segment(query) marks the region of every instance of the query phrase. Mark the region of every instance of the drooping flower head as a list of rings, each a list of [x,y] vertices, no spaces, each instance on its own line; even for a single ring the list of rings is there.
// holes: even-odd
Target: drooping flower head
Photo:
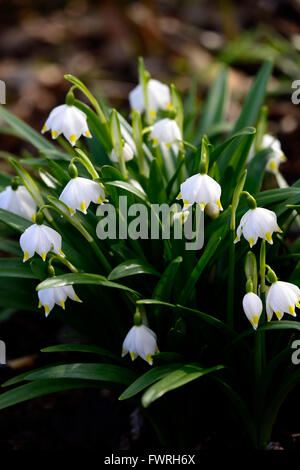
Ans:
[[[169,118],[165,118],[158,121],[153,125],[151,132],[151,137],[155,146],[159,144],[164,144],[168,148],[175,144],[177,150],[178,150],[180,143],[178,142],[182,140],[181,132],[175,120]]]
[[[269,322],[271,320],[274,312],[279,320],[283,317],[284,313],[287,313],[293,316],[296,316],[295,309],[296,307],[300,307],[300,291],[299,287],[291,283],[282,281],[275,280],[272,284],[268,290],[266,298],[266,309],[268,320]]]
[[[267,157],[266,171],[275,174],[278,172],[280,164],[287,160],[282,150],[280,141],[273,136],[269,134],[264,134],[261,144],[261,149],[265,149],[270,148],[272,151]],[[248,163],[254,157],[255,153],[255,146],[254,143],[251,147],[248,158]]]
[[[74,146],[79,138],[83,135],[86,137],[92,137],[87,125],[87,118],[85,114],[75,106],[71,105],[64,104],[54,108],[49,115],[42,129],[42,134],[50,130],[52,138],[55,139],[61,134],[69,141],[72,146]]]
[[[28,191],[24,186],[17,186],[15,189],[11,186],[7,186],[5,190],[0,193],[0,208],[11,212],[34,222],[36,213],[37,205],[32,197]]]
[[[221,186],[212,178],[206,174],[202,174],[198,173],[186,179],[186,181],[181,184],[180,188],[180,192],[178,198],[184,200],[184,206],[195,203],[199,204],[202,211],[203,211],[208,203],[216,204],[220,210],[223,210],[220,200],[221,196]]]
[[[253,327],[256,331],[258,325],[261,314],[263,309],[263,305],[261,299],[253,292],[249,292],[247,293],[246,293],[243,299],[243,307],[245,314]]]
[[[65,301],[69,298],[80,303],[81,301],[75,292],[72,286],[68,286],[57,287],[42,289],[38,291],[39,305],[37,306],[41,307],[43,306],[45,311],[45,315],[48,316],[55,304],[60,306],[65,310]]]
[[[87,178],[79,177],[78,176],[71,179],[65,187],[60,196],[59,199],[66,204],[69,208],[71,215],[73,215],[77,209],[85,214],[91,202],[98,204],[102,204],[105,198],[105,194],[104,190],[100,184]]]
[[[64,255],[61,249],[62,242],[62,238],[60,234],[56,231],[50,227],[43,224],[38,224],[36,223],[27,228],[21,236],[20,239],[20,246],[23,251],[24,255],[23,261],[26,261],[30,258],[36,253],[40,255],[45,262],[47,253],[51,251],[59,255],[64,256]]]
[[[272,211],[264,208],[257,207],[248,210],[243,216],[237,229],[237,235],[235,241],[236,244],[240,239],[242,233],[244,237],[249,243],[250,247],[254,246],[259,238],[265,239],[268,243],[273,244],[272,236],[273,232],[281,232],[277,222],[277,218],[276,214]]]
[[[140,313],[137,311],[134,317],[134,321],[135,325],[131,328],[127,334],[123,343],[122,350],[122,358],[129,352],[132,360],[135,360],[139,356],[146,361],[147,361],[151,366],[153,362],[152,357],[158,351],[156,334],[152,330],[142,323],[142,319]]]
[[[126,142],[125,141],[123,148],[123,154],[125,162],[127,162],[133,159],[134,155],[134,153],[130,145]],[[113,149],[110,155],[111,160],[114,162],[118,162],[118,159],[114,149]]]
[[[153,118],[159,109],[167,110],[172,108],[170,90],[168,86],[155,79],[150,79],[147,84],[147,89],[149,105],[150,113]],[[137,85],[129,94],[129,98],[130,106],[132,110],[136,110],[142,113],[145,111],[145,106],[143,92],[141,85]]]
[[[282,150],[280,141],[272,136],[268,134],[265,134],[262,141],[262,148],[271,148],[272,152],[268,157],[266,168],[266,170],[272,173],[274,173],[278,172],[279,166],[282,162],[286,161],[286,158]]]

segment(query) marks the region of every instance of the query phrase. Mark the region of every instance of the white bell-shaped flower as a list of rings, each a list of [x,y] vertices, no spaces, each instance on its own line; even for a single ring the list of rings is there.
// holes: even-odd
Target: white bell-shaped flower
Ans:
[[[125,141],[123,148],[123,154],[125,162],[127,162],[133,159],[134,155],[134,153],[130,145],[126,142]],[[114,149],[113,149],[110,155],[111,160],[114,162],[118,162],[118,159]]]
[[[126,355],[129,351],[132,360],[136,359],[138,355],[139,356],[146,361],[147,361],[151,366],[153,362],[152,357],[158,351],[156,334],[149,328],[143,324],[139,325],[136,325],[131,328],[125,338],[122,349],[122,357]]]
[[[18,186],[15,190],[11,186],[7,186],[5,190],[0,193],[0,208],[11,212],[22,217],[32,221],[36,221],[35,220],[37,205],[32,197],[28,191],[24,186]]]
[[[300,307],[300,291],[299,287],[291,283],[282,281],[275,281],[270,287],[267,293],[266,300],[266,309],[268,320],[269,321],[271,320],[274,312],[279,320],[283,317],[284,313],[288,313],[293,316],[296,316],[295,307]]]
[[[76,177],[71,179],[65,187],[60,196],[59,199],[68,206],[70,211],[71,215],[74,215],[75,211],[78,210],[86,214],[89,206],[91,202],[98,204],[102,204],[105,199],[105,194],[104,190],[100,184],[87,178],[80,177]]]
[[[83,135],[87,137],[92,137],[87,125],[87,118],[85,114],[75,106],[71,105],[64,104],[54,108],[49,115],[42,129],[42,134],[50,130],[52,138],[55,139],[61,134],[63,134],[73,147],[77,140]]]
[[[160,144],[165,144],[168,149],[175,143],[177,148],[181,144],[178,142],[182,140],[181,132],[175,120],[169,118],[165,118],[158,121],[153,125],[151,132],[151,137],[153,140],[154,147]]]
[[[184,202],[184,207],[186,207],[190,204],[196,203],[200,205],[201,210],[203,211],[208,203],[212,203],[217,205],[220,210],[223,210],[220,200],[221,196],[221,186],[212,178],[206,174],[202,174],[198,173],[186,179],[186,181],[181,184],[178,199],[182,199]]]
[[[273,244],[272,236],[273,232],[281,232],[277,222],[277,217],[274,212],[264,208],[256,207],[257,208],[250,209],[244,214],[237,229],[237,235],[234,243],[237,243],[240,239],[242,233],[244,238],[248,241],[251,247],[255,245],[259,237],[269,242],[267,243]]]
[[[38,291],[39,304],[38,307],[44,307],[46,317],[50,313],[54,306],[56,304],[60,306],[65,310],[65,301],[69,298],[80,303],[81,301],[75,292],[72,286],[68,285],[67,286],[57,287],[42,289]]]
[[[172,108],[171,99],[171,95],[170,90],[168,86],[155,79],[150,79],[147,84],[147,89],[149,105],[150,113],[153,118],[159,109],[167,110]],[[130,105],[132,110],[136,110],[141,113],[145,111],[145,106],[143,92],[141,85],[137,85],[129,94],[129,99]]]
[[[51,251],[59,255],[64,256],[64,255],[61,249],[62,242],[62,238],[60,234],[52,228],[47,226],[43,224],[33,224],[24,231],[20,238],[20,246],[23,251],[24,255],[23,261],[26,261],[33,256],[35,252],[41,256],[44,262],[48,252]]]
[[[280,164],[287,160],[282,150],[280,141],[271,135],[266,133],[263,137],[261,145],[261,149],[271,148],[272,152],[268,156],[267,158],[266,171],[275,174],[278,172]],[[249,162],[254,157],[255,153],[255,146],[256,145],[252,144],[249,153],[247,161]]]
[[[245,314],[253,327],[256,331],[258,325],[261,314],[262,314],[263,306],[261,299],[256,294],[252,292],[247,292],[249,293],[246,293],[243,299],[243,307]]]
[[[286,158],[282,150],[280,141],[272,136],[268,134],[265,134],[262,141],[262,148],[271,148],[272,152],[268,157],[266,168],[266,170],[272,173],[274,173],[278,172],[279,166],[282,162],[286,161]]]

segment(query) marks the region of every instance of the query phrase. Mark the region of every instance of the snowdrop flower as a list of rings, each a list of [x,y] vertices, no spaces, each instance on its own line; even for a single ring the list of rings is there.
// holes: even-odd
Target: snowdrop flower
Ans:
[[[125,143],[123,147],[123,154],[125,162],[127,162],[133,159],[134,155],[134,153],[130,145],[126,142]],[[114,149],[113,149],[110,155],[111,160],[114,162],[118,162],[118,159]]]
[[[35,218],[37,206],[34,200],[28,191],[24,186],[19,186],[15,189],[11,186],[7,186],[5,190],[0,193],[0,208],[11,212],[32,221],[35,221]]]
[[[242,233],[245,239],[249,242],[251,248],[255,245],[259,237],[266,240],[271,244],[273,244],[272,236],[273,232],[282,232],[277,223],[277,217],[274,212],[264,208],[257,207],[249,210],[243,216],[237,229],[237,235],[234,243],[237,243],[240,239]]]
[[[100,184],[87,178],[79,177],[78,176],[71,179],[65,187],[60,196],[59,199],[68,206],[70,211],[71,215],[74,215],[75,211],[79,210],[85,214],[87,213],[87,209],[91,202],[102,204],[105,199],[105,194],[104,190]]]
[[[176,148],[180,147],[179,146],[179,142],[177,142],[182,140],[181,132],[175,120],[169,118],[165,118],[158,121],[153,125],[151,132],[151,138],[153,139],[153,143],[156,147],[159,144],[165,144],[168,149],[174,144],[176,144]]]
[[[272,153],[268,155],[267,160],[266,171],[273,173],[278,173],[279,165],[283,162],[287,160],[282,150],[280,141],[271,135],[265,134],[262,139],[261,148],[263,149],[270,148],[272,149]],[[254,157],[255,153],[254,148],[254,143],[251,147],[248,158],[248,162]]]
[[[68,286],[57,287],[42,289],[38,291],[39,304],[38,306],[39,308],[43,306],[45,311],[45,315],[48,316],[55,304],[60,305],[65,310],[65,302],[68,297],[74,301],[81,302],[81,301],[75,292],[72,286]]]
[[[269,321],[271,320],[274,312],[279,320],[283,317],[284,313],[288,313],[293,316],[296,316],[295,307],[300,307],[300,289],[295,285],[291,283],[276,280],[271,286],[268,291],[266,298],[266,309],[268,320]]]
[[[274,173],[278,172],[279,164],[287,160],[281,148],[281,144],[279,140],[268,134],[265,134],[263,138],[262,144],[262,148],[267,148],[271,147],[272,151],[271,155],[269,155],[266,167],[266,170],[272,173]]]
[[[87,125],[87,118],[85,114],[75,106],[71,106],[64,104],[54,108],[51,112],[43,127],[41,132],[44,133],[50,130],[52,138],[55,139],[61,134],[63,134],[73,147],[77,140],[83,135],[87,137],[92,137]]]
[[[200,209],[203,211],[208,203],[212,203],[217,205],[220,210],[223,210],[220,200],[221,194],[221,186],[212,178],[206,174],[201,174],[199,173],[187,178],[185,182],[181,184],[180,189],[181,190],[177,198],[184,200],[184,207],[186,207],[190,204],[197,203],[200,205]]]
[[[170,90],[168,86],[154,79],[150,79],[147,84],[147,88],[149,107],[151,116],[154,118],[159,108],[166,110],[172,108]],[[141,113],[145,111],[145,106],[143,92],[141,85],[137,85],[129,94],[129,99],[130,105],[132,110],[136,110]]]
[[[158,350],[156,340],[157,338],[155,333],[149,328],[143,324],[139,325],[134,325],[129,331],[123,343],[122,352],[122,358],[129,352],[132,360],[136,359],[137,356],[139,356],[146,361],[147,361],[151,366],[153,362],[152,357]]]
[[[33,224],[24,231],[20,238],[20,246],[24,253],[24,262],[33,256],[35,252],[41,256],[44,262],[47,254],[50,250],[51,251],[64,257],[64,255],[61,249],[62,239],[61,235],[56,231],[50,227],[43,224]]]
[[[243,307],[245,314],[253,327],[256,331],[258,325],[261,314],[263,309],[263,305],[261,299],[256,294],[252,292],[247,292],[249,293],[246,293],[243,299]]]

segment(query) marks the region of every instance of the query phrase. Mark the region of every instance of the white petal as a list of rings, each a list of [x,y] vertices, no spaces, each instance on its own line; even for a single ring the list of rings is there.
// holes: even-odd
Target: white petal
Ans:
[[[39,230],[37,225],[33,224],[24,231],[20,238],[20,244],[21,248],[24,253],[24,261],[25,261],[33,256],[36,250],[36,248],[39,242]]]
[[[129,94],[129,100],[131,109],[139,111],[141,114],[144,110],[144,102],[143,91],[141,85],[137,85]]]

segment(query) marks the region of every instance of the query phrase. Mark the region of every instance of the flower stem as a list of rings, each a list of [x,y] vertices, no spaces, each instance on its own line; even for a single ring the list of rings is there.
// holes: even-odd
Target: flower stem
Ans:
[[[69,270],[74,273],[78,273],[78,269],[69,261],[65,258],[61,256],[54,254],[56,255],[51,256],[49,260],[49,265],[52,266],[52,262],[56,260],[60,261],[63,264],[68,267]]]
[[[255,375],[256,381],[258,381],[263,371],[265,364],[265,335],[264,331],[261,331],[258,326],[258,329],[255,335],[255,340],[254,349],[255,347],[254,355],[254,359]],[[266,259],[266,243],[263,238],[261,242],[260,255],[260,294],[264,308],[262,315],[263,319],[265,316],[265,292],[266,288],[265,283]]]
[[[233,317],[234,309],[234,291],[235,269],[235,247],[234,243],[235,235],[235,229],[230,228],[230,238],[229,261],[229,266],[228,285],[227,290],[228,294],[227,299],[227,323],[232,329],[234,326],[234,321]]]
[[[75,160],[79,161],[86,169],[89,172],[93,179],[94,180],[99,178],[99,175],[88,156],[80,149],[76,148],[76,152],[78,155],[79,156],[75,156],[72,160],[72,164],[74,160]]]

